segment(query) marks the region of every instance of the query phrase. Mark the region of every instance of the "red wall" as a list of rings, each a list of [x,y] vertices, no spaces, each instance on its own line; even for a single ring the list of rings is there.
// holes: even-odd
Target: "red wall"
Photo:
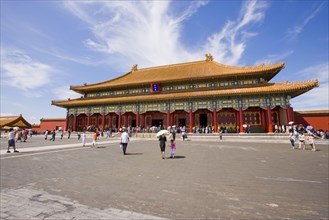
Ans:
[[[312,125],[316,131],[320,129],[325,130],[323,131],[329,130],[329,114],[320,114],[312,113],[314,114],[301,113],[295,112],[295,122],[298,124],[302,124],[306,127],[308,125]]]
[[[55,127],[62,127],[63,130],[66,130],[66,120],[64,119],[41,119],[40,121],[40,125],[35,127],[31,126],[33,127],[31,128],[39,133],[42,133],[47,130],[53,130],[57,128]]]

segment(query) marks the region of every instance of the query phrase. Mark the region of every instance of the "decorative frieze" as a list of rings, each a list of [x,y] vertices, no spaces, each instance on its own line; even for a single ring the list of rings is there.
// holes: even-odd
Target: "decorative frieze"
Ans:
[[[68,108],[68,115],[79,114],[97,114],[95,113],[103,114],[103,113],[107,114],[113,112],[119,112],[123,113],[128,112],[136,113],[138,112],[142,114],[149,111],[157,111],[165,113],[169,110],[171,114],[176,111],[181,110],[188,112],[191,110],[194,112],[200,109],[207,109],[211,111],[214,109],[218,110],[231,108],[237,110],[241,107],[244,111],[250,107],[259,107],[265,109],[268,105],[272,109],[278,106],[284,108],[289,103],[289,99],[283,95],[276,95],[278,96],[262,97],[264,96],[254,97],[247,97],[240,99],[236,97],[223,97],[219,99],[208,98],[187,101],[185,100],[175,100],[164,102],[163,101],[157,102],[131,103],[121,103],[109,105],[95,106]]]

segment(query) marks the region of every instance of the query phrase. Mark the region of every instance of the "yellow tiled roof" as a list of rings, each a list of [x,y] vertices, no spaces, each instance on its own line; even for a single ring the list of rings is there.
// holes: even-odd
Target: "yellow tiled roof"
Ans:
[[[31,124],[29,124],[21,115],[19,116],[0,116],[0,127],[6,127],[4,126],[11,127],[30,128],[31,128]]]
[[[40,121],[64,121],[67,119],[65,118],[41,118]]]
[[[312,110],[300,111],[296,110],[298,111],[294,111],[298,114],[313,115],[324,114],[329,115],[329,110]]]
[[[278,83],[270,83],[256,87],[242,88],[218,89],[214,90],[194,91],[175,92],[167,93],[160,93],[144,95],[140,95],[120,97],[107,97],[84,99],[73,99],[62,101],[53,101],[52,104],[57,106],[66,107],[85,105],[97,105],[102,104],[121,103],[134,102],[153,101],[185,99],[193,98],[212,97],[234,95],[246,95],[257,94],[280,93],[287,93],[294,97],[303,93],[313,88],[318,86],[318,80],[313,80],[311,81],[288,83],[289,82]]]
[[[84,93],[84,91],[88,91],[120,86],[135,85],[145,84],[155,82],[167,82],[208,78],[216,77],[239,76],[255,74],[260,73],[258,74],[270,73],[266,76],[268,80],[277,74],[284,66],[284,62],[282,62],[277,64],[243,67],[223,65],[214,61],[195,61],[197,62],[192,62],[170,65],[147,68],[139,69],[134,68],[126,74],[114,79],[107,81],[94,84],[78,86],[71,86],[70,89],[80,93]]]

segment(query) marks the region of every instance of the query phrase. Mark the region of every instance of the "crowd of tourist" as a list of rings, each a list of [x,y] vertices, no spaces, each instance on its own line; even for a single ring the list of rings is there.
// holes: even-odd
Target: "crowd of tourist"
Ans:
[[[210,134],[215,132],[213,126],[194,126],[190,132],[188,127],[184,126],[175,126],[175,125],[165,128],[161,125],[159,126],[154,126],[145,128],[141,127],[138,128],[134,127],[120,128],[119,130],[115,128],[109,128],[105,130],[102,130],[98,128],[89,127],[83,131],[76,132],[77,138],[79,141],[82,137],[82,143],[85,147],[87,137],[86,132],[93,132],[93,146],[97,146],[97,141],[101,135],[101,137],[109,138],[118,133],[126,132],[130,138],[134,132],[143,132],[156,133],[164,129],[168,130],[171,136],[180,133],[183,140],[189,140],[187,136],[188,133],[201,134]],[[289,134],[290,141],[293,149],[297,148],[296,144],[298,143],[298,149],[306,149],[306,142],[310,143],[312,150],[316,151],[314,139],[329,139],[329,131],[320,129],[316,130],[310,125],[305,127],[301,124],[293,124],[289,125],[274,125],[274,133],[285,133]],[[27,142],[28,136],[32,137],[33,133],[32,130],[28,129],[21,130],[17,128],[15,129],[11,128],[8,133],[8,149],[7,153],[10,153],[9,147],[14,147],[14,152],[18,152],[15,147],[15,142]],[[67,138],[70,139],[72,131],[70,127],[66,132],[62,130],[46,130],[44,133],[44,139],[48,141],[48,136],[50,136],[49,140],[54,142],[56,138],[56,134],[60,134],[60,139],[63,139],[64,135],[67,135]],[[224,127],[220,126],[218,130],[219,135],[222,140],[222,133],[228,133],[232,132],[232,128]],[[250,125],[243,125],[243,133],[250,133]],[[237,127],[235,132],[239,133],[239,127]]]
[[[305,128],[302,124],[298,124],[300,125],[295,125],[289,126],[289,138],[292,146],[292,150],[297,148],[296,144],[298,143],[298,149],[302,149],[305,150],[306,148],[306,141],[308,141],[312,151],[316,151],[315,140],[316,139],[329,139],[329,131],[323,132],[323,130],[316,130],[312,127],[314,126],[309,125]]]

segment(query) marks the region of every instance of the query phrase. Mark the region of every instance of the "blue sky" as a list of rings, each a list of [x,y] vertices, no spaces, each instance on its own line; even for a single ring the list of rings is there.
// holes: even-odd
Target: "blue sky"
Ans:
[[[204,59],[204,53],[211,53],[216,61],[228,65],[250,66],[254,65],[276,63],[284,61],[286,67],[270,82],[281,82],[285,80],[291,82],[318,79],[320,86],[307,93],[295,98],[291,102],[295,110],[304,110],[329,109],[328,98],[328,1],[149,1],[145,2],[135,1],[15,1],[3,0],[1,4],[1,115],[22,115],[31,123],[38,123],[41,118],[64,118],[67,110],[51,105],[51,100],[58,100],[79,97],[80,95],[69,90],[69,86],[100,82],[114,78],[128,72],[133,64],[138,64],[138,68],[200,60]]]

